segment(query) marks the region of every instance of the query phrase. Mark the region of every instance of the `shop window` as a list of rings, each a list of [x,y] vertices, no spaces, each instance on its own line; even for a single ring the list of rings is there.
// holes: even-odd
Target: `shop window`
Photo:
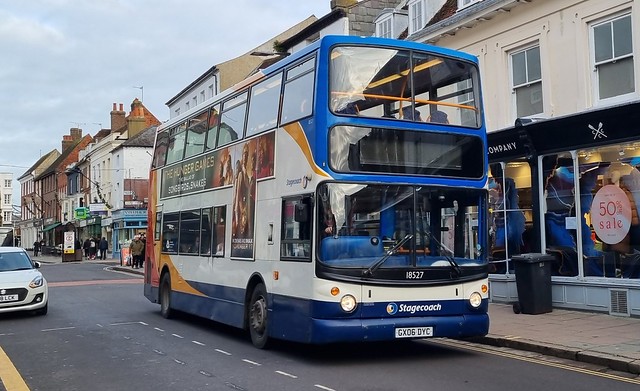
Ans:
[[[546,248],[547,253],[555,255],[557,260],[552,267],[552,275],[576,276],[578,272],[578,257],[576,243],[576,234],[577,226],[575,210],[575,199],[573,159],[569,153],[564,153],[544,156],[542,160],[544,195],[543,203],[545,208],[544,221]]]
[[[491,271],[495,273],[504,273],[508,270],[514,270],[509,261],[513,256],[531,251],[535,237],[533,239],[531,181],[531,173],[529,164],[525,161],[515,161],[513,162],[492,164],[490,168],[489,195],[490,219],[490,251]]]
[[[614,145],[588,150],[578,151],[580,178],[580,227],[582,234],[582,250],[584,261],[584,272],[585,276],[640,279],[640,225],[637,208],[640,203],[640,172],[637,167],[640,163],[640,150],[637,145]]]
[[[518,118],[530,116],[543,113],[543,100],[540,51],[540,46],[534,46],[510,54],[512,73],[512,86],[513,96],[515,100],[516,116]]]
[[[592,25],[591,29],[593,69],[595,70],[594,93],[598,100],[608,100],[627,95],[635,91],[634,63],[633,52],[632,25],[631,14],[626,14],[603,22]]]

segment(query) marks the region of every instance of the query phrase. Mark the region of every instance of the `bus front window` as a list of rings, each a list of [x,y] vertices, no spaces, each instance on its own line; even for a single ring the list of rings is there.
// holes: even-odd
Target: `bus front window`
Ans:
[[[479,74],[476,66],[459,58],[454,59],[426,52],[367,47],[341,46],[332,49],[330,65],[330,110],[339,115],[373,117],[382,117],[406,121],[439,123],[437,124],[479,128],[481,124]]]
[[[459,189],[447,189],[407,186],[328,183],[321,186],[318,191],[318,258],[320,262],[334,271],[341,269],[353,271],[358,269],[363,276],[371,274],[374,278],[389,270],[424,268],[444,269],[486,266],[482,243],[487,239],[478,232],[479,211],[486,199],[485,190]]]

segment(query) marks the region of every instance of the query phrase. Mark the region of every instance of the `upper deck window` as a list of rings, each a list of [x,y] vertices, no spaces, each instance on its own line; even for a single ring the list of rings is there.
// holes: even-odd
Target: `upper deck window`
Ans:
[[[308,116],[312,114],[314,90],[314,81],[315,57],[287,70],[283,98],[281,120],[281,124],[289,123]]]
[[[426,53],[379,48],[342,46],[334,48],[331,53],[330,76],[331,110],[337,114],[392,118],[417,122],[426,121],[479,128],[481,124],[480,91],[479,74],[476,66],[472,63],[457,59]]]
[[[267,79],[252,87],[251,92],[251,96],[247,124],[247,137],[252,135],[257,134],[276,127],[279,107],[282,78],[282,72]]]

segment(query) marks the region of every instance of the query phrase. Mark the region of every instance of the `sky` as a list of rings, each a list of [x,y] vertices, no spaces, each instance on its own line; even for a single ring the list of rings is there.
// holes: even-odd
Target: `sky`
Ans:
[[[320,18],[330,12],[330,0],[234,0],[228,2],[209,0],[49,0],[22,1],[0,1],[0,172],[13,172],[13,204],[20,204],[20,195],[18,178],[42,156],[54,149],[60,150],[62,137],[73,127],[80,127],[84,134],[94,135],[102,128],[109,128],[112,103],[123,103],[128,115],[131,102],[137,97],[161,122],[169,119],[169,111],[165,103],[212,66],[244,54],[312,15]]]

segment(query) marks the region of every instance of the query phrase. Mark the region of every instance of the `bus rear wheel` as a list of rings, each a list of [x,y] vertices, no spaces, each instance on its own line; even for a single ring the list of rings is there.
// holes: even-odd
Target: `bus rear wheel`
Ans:
[[[173,317],[173,311],[171,307],[171,286],[170,275],[167,273],[162,276],[160,287],[160,308],[161,314],[164,318],[169,319]]]
[[[268,332],[268,310],[266,289],[263,283],[259,283],[254,289],[251,296],[249,311],[249,329],[252,342],[254,346],[260,349],[263,349],[267,347],[269,341]]]

